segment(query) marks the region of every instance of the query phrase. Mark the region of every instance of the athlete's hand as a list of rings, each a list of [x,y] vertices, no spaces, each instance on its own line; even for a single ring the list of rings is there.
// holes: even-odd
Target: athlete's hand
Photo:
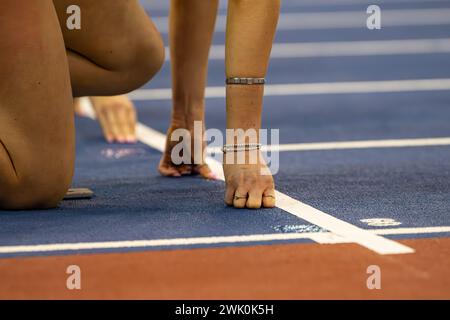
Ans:
[[[121,143],[136,143],[136,127],[137,119],[135,107],[131,101],[124,94],[119,96],[101,97],[90,97],[93,107],[102,129],[105,139],[110,143],[116,142]],[[75,105],[75,112],[82,113],[76,100]]]
[[[165,150],[159,164],[159,171],[163,176],[172,177],[179,177],[189,175],[198,175],[205,179],[212,180],[216,180],[217,178],[203,159],[202,163],[195,164],[193,157],[191,160],[191,164],[181,164],[177,165],[172,162],[172,150],[179,142],[171,141],[170,137],[175,130],[180,129],[186,129],[190,131],[192,139],[191,148],[195,143],[203,145],[202,152],[206,147],[206,143],[200,139],[204,136],[196,137],[194,135],[193,121],[189,121],[189,123],[185,123],[181,121],[178,123],[172,123],[168,130],[167,134]]]
[[[243,208],[245,207],[255,209],[263,207],[267,208],[271,208],[275,206],[275,197],[274,180],[261,155],[260,155],[257,163],[253,164],[226,164],[226,155],[224,155],[224,171],[226,186],[225,203],[236,208]]]

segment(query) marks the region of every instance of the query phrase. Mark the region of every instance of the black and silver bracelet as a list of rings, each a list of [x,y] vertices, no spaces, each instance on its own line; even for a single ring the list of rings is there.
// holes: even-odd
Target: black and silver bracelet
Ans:
[[[226,84],[229,85],[234,85],[232,84],[239,85],[261,85],[265,84],[266,81],[265,78],[244,78],[236,77],[226,78]]]
[[[251,143],[243,144],[245,143],[242,143],[238,144],[226,144],[222,147],[222,151],[223,153],[232,152],[245,151],[260,150],[261,148],[261,144],[259,143]]]

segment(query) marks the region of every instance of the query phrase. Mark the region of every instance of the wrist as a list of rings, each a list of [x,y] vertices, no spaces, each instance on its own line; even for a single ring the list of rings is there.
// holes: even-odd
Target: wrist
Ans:
[[[264,85],[226,85],[227,103],[227,129],[239,129],[246,130],[250,129],[259,130],[261,126],[261,119],[263,99],[264,89]]]
[[[172,110],[172,124],[178,124],[186,126],[187,125],[192,125],[196,121],[204,121],[204,101],[195,103],[178,102],[174,102]]]

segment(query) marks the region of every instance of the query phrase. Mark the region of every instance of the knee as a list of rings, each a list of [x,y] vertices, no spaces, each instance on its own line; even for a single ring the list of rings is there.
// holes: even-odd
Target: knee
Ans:
[[[32,173],[22,173],[18,174],[15,172],[5,175],[0,168],[0,210],[22,210],[55,208],[64,197],[70,185],[72,178],[72,170],[67,167],[65,172],[59,168],[47,174],[41,174],[38,169]]]
[[[147,40],[142,41],[138,50],[137,59],[138,66],[142,73],[142,80],[144,83],[148,81],[154,77],[159,71],[162,67],[165,61],[165,48],[164,43],[159,33],[157,33],[152,37],[147,38]]]
[[[130,86],[129,91],[137,89],[152,79],[159,71],[163,65],[165,60],[165,50],[164,43],[159,33],[155,30],[146,32],[145,34],[135,41],[135,44],[130,53],[132,58],[129,60],[131,63],[125,72],[125,76],[129,81]]]

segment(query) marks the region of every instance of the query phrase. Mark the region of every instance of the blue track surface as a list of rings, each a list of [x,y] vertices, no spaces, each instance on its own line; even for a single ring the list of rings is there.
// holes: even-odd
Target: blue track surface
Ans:
[[[281,232],[283,226],[310,224],[277,208],[272,210],[234,210],[223,205],[223,183],[206,181],[193,177],[174,179],[160,177],[156,170],[161,153],[141,144],[134,146],[109,145],[103,141],[99,127],[93,120],[77,118],[77,156],[74,186],[92,188],[96,195],[92,200],[64,201],[58,209],[35,212],[0,212],[0,246],[149,239],[161,239],[214,236],[264,234]],[[282,152],[280,170],[275,178],[279,190],[338,218],[363,228],[371,228],[359,220],[370,218],[391,218],[402,223],[400,227],[450,226],[450,146],[429,147],[297,152]],[[280,143],[292,143],[438,137],[450,137],[450,91],[424,91],[418,92],[266,97],[263,128],[280,128]],[[271,83],[295,83],[450,78],[450,55],[446,54],[310,58],[306,59],[273,59],[268,77]],[[444,26],[421,26],[386,28],[373,32],[363,29],[279,31],[276,42],[302,42],[436,38],[450,37],[450,25]],[[138,101],[139,121],[164,133],[170,118],[170,101]],[[325,5],[308,1],[302,5],[285,0],[283,12],[358,10],[366,7],[359,5]],[[225,99],[207,99],[207,127],[224,129],[225,115]],[[450,8],[450,1],[430,1],[425,4],[392,1],[386,8]],[[223,61],[210,61],[209,86],[223,85]],[[170,88],[169,67],[167,62],[161,73],[146,88]],[[156,16],[167,16],[167,8],[149,9]],[[223,44],[223,33],[215,37],[215,44]]]

